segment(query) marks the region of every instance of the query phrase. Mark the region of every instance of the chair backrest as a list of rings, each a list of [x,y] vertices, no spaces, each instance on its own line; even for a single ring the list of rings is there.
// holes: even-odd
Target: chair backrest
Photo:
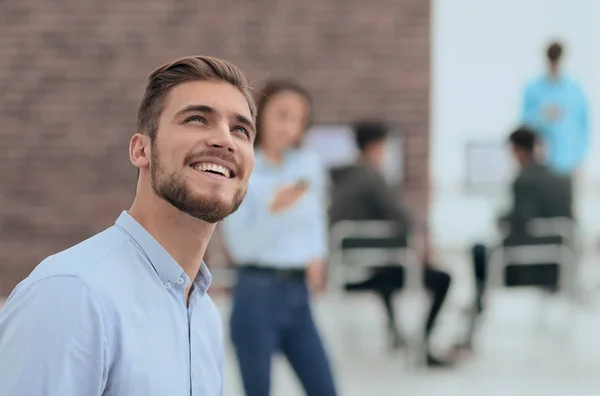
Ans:
[[[343,283],[349,263],[361,268],[372,268],[393,263],[398,265],[402,264],[408,270],[405,285],[409,288],[418,288],[422,286],[420,272],[422,267],[418,258],[413,249],[408,246],[402,246],[389,248],[373,247],[364,247],[344,249],[344,241],[348,240],[373,239],[392,239],[398,235],[397,223],[390,221],[368,220],[341,220],[332,226],[330,232],[330,263],[336,276],[334,276],[339,283]]]
[[[526,227],[525,232],[529,237],[538,238],[558,237],[563,241],[570,244],[574,242],[576,226],[575,222],[572,218],[564,217],[550,217],[546,218],[535,218],[528,221],[525,226]],[[504,237],[510,236],[511,230],[510,225],[508,221],[504,221],[500,223],[500,229]]]
[[[331,229],[332,243],[335,245],[340,245],[343,240],[349,238],[381,238],[390,237],[394,232],[395,234],[396,223],[391,221],[373,220],[343,220],[335,223]]]
[[[543,244],[528,244],[506,247],[500,247],[493,250],[488,263],[489,272],[488,285],[492,287],[500,287],[503,283],[503,268],[507,265],[531,265],[555,262],[559,265],[561,273],[559,284],[568,286],[573,278],[577,255],[575,248],[576,225],[573,219],[565,217],[557,217],[553,218],[538,218],[530,220],[527,225],[527,231],[530,236],[538,238],[560,237],[560,242]]]
[[[368,266],[381,260],[377,256],[389,256],[389,251],[394,249],[386,249],[366,247],[362,248],[344,249],[344,241],[353,240],[385,238],[392,238],[396,233],[395,231],[396,223],[389,221],[384,221],[370,220],[366,221],[348,220],[342,220],[333,225],[330,232],[330,250],[332,258],[337,261],[334,265],[342,265],[344,256],[350,255],[354,257],[371,255],[371,262]]]
[[[566,243],[570,243],[574,242],[576,226],[573,219],[565,217],[555,217],[553,218],[539,218],[530,220],[527,226],[528,228],[528,232],[531,236],[538,237],[560,236]]]

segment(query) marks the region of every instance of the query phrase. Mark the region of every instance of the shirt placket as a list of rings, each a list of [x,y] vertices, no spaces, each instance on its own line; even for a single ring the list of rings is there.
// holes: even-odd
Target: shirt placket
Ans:
[[[192,289],[188,304],[186,303],[185,290],[190,282],[184,274],[183,274],[173,282],[166,282],[165,287],[173,297],[175,297],[182,306],[187,323],[188,356],[189,389],[189,395],[193,396],[198,393],[193,391],[196,386],[195,382],[197,375],[197,367],[194,367],[193,361],[193,341],[192,314],[196,299],[196,292]]]
[[[193,290],[190,299],[187,309],[188,327],[188,338],[190,374],[190,396],[196,396],[200,395],[198,382],[199,380],[199,369],[197,361],[198,361],[195,357],[195,350],[197,349],[195,344],[193,335],[195,330],[193,324],[193,312],[197,301],[198,295],[197,291]]]

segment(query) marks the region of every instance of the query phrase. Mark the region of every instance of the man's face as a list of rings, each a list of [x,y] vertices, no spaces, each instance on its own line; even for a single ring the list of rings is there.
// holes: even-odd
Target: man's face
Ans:
[[[207,81],[194,81],[181,84],[173,88],[168,94],[159,120],[157,136],[151,146],[150,167],[152,188],[156,194],[183,212],[209,223],[217,223],[238,209],[246,193],[249,178],[254,166],[254,156],[253,143],[255,136],[255,129],[248,104],[243,94],[235,87],[225,82]]]
[[[386,147],[387,139],[382,139],[377,141],[371,142],[368,149],[368,158],[372,165],[373,166],[379,169],[382,169],[384,164],[386,151]]]
[[[521,148],[513,144],[512,146],[511,144],[511,151],[514,159],[518,167],[522,167],[526,165],[531,157],[531,155]]]

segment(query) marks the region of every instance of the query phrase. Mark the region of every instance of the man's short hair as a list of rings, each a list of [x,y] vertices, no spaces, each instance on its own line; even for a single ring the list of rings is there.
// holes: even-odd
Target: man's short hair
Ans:
[[[561,43],[557,42],[552,42],[548,47],[546,53],[547,57],[550,62],[555,63],[559,61],[563,53],[563,47]]]
[[[206,56],[189,56],[164,65],[158,68],[149,75],[143,96],[138,109],[137,120],[137,132],[147,134],[154,142],[158,129],[158,121],[163,110],[166,97],[170,90],[180,84],[190,81],[224,81],[236,87],[244,96],[248,104],[252,118],[256,119],[256,105],[248,82],[241,70],[234,65],[224,60]]]
[[[355,123],[353,129],[354,131],[356,144],[360,151],[363,152],[373,143],[382,141],[386,139],[388,135],[388,127],[385,123],[377,121],[360,121]]]
[[[538,139],[537,133],[532,129],[528,127],[522,126],[516,130],[509,136],[509,140],[512,146],[515,148],[521,149],[525,152],[532,154],[534,153],[535,149]]]

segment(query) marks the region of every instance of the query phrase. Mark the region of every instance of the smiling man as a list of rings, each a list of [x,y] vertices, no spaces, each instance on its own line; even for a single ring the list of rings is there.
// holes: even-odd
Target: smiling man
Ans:
[[[223,391],[223,340],[220,317],[207,292],[212,277],[201,259],[217,223],[236,210],[243,200],[254,164],[255,106],[245,77],[236,67],[222,60],[200,56],[184,58],[161,67],[150,75],[138,112],[137,132],[131,139],[129,147],[130,162],[139,170],[136,197],[129,212],[123,212],[112,227],[69,249],[47,258],[14,290],[0,313],[0,396],[110,396],[221,395]]]

